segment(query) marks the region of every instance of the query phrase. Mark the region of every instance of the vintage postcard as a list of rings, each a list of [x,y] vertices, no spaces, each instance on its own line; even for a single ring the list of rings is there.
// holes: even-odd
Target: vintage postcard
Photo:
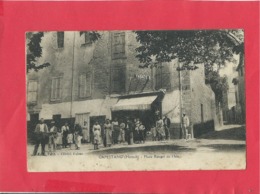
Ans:
[[[29,172],[109,171],[208,170],[246,169],[245,85],[244,56],[244,33],[243,29],[222,30],[209,30],[113,31],[39,31],[26,33],[27,100],[27,164]]]

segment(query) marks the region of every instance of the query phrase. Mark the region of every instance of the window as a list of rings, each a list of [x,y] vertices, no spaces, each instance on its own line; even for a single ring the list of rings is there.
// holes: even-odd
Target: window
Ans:
[[[58,48],[63,48],[64,46],[64,32],[57,32],[57,42]]]
[[[61,99],[61,81],[62,77],[54,77],[53,79],[52,77],[51,90],[51,101],[56,101]]]
[[[79,98],[83,98],[91,96],[91,73],[86,73],[88,74],[81,74],[79,77]]]
[[[161,71],[159,68],[156,72],[155,77],[155,88],[156,90],[161,89],[171,89],[171,73],[161,72]]]
[[[112,69],[111,72],[112,77],[111,78],[111,92],[114,93],[121,93],[125,91],[125,68],[114,68],[116,69]]]
[[[125,33],[123,32],[115,32],[114,34],[113,32],[112,45],[112,57],[113,59],[124,58],[125,56]]]
[[[38,84],[38,82],[36,81],[29,81],[28,84],[28,92],[27,90],[28,95],[27,97],[28,103],[36,103],[37,101]]]
[[[84,32],[84,43],[81,45],[84,46],[88,45],[92,43],[91,38],[92,40],[91,33],[87,32]]]

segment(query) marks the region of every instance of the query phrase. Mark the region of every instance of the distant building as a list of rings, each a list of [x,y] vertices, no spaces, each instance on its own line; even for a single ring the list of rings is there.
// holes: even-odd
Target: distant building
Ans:
[[[185,112],[189,117],[194,126],[195,136],[214,128],[217,123],[215,101],[215,96],[209,85],[205,85],[204,65],[199,65],[199,69],[192,71],[187,70],[179,72],[175,69],[180,65],[177,60],[167,63],[162,64],[162,68],[139,68],[140,62],[135,58],[136,53],[135,49],[139,45],[136,39],[135,34],[131,31],[102,31],[100,39],[96,43],[91,43],[88,32],[82,35],[78,32],[45,32],[41,44],[43,51],[42,56],[38,63],[49,62],[51,66],[37,72],[32,71],[27,74],[27,100],[28,128],[33,127],[40,117],[48,121],[54,119],[60,127],[66,120],[72,125],[75,123],[83,124],[87,120],[90,128],[97,119],[102,124],[106,118],[113,119],[116,117],[120,120],[126,119],[126,116],[134,117],[138,116],[144,123],[148,129],[155,123],[155,117],[157,113],[161,116],[167,115],[171,120],[171,138],[180,138],[180,126],[182,113]]]
[[[244,54],[240,53],[239,63],[236,69],[238,73],[238,75],[235,79],[234,77],[233,81],[232,81],[235,87],[236,104],[233,108],[234,115],[234,119],[236,123],[245,123],[246,114],[245,103],[245,79],[244,74],[245,76],[244,59]]]

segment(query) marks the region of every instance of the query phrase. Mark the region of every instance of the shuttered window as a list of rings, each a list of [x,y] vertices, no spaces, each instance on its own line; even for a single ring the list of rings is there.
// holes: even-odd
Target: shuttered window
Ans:
[[[53,79],[52,77],[51,88],[51,101],[56,101],[61,99],[61,85],[62,77],[54,77]]]
[[[83,98],[90,97],[91,95],[91,88],[92,78],[91,73],[87,73],[85,74],[81,74],[79,77],[79,98]]]
[[[30,81],[28,82],[27,97],[27,101],[30,103],[36,103],[37,101],[38,86],[38,82],[36,81]]]
[[[125,56],[125,32],[114,32],[112,38],[112,58],[115,59],[124,58]]]
[[[119,68],[115,68],[111,70],[112,77],[111,78],[111,92],[114,93],[121,93],[125,91],[125,68],[123,67]]]
[[[64,46],[64,32],[57,32],[57,42],[58,48],[63,48]]]

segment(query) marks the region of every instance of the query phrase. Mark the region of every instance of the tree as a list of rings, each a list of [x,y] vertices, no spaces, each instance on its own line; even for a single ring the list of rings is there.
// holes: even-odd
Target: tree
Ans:
[[[177,58],[182,65],[178,70],[180,71],[185,69],[194,70],[198,68],[197,64],[204,64],[205,68],[206,82],[210,84],[216,95],[217,101],[222,102],[222,95],[220,95],[221,91],[227,89],[226,79],[219,77],[218,70],[228,62],[234,62],[235,60],[233,56],[234,52],[243,52],[242,47],[243,49],[243,31],[239,30],[200,30],[194,31],[188,30],[190,31],[135,31],[137,40],[141,45],[136,49],[137,53],[136,57],[144,65],[141,67],[156,66],[164,62],[169,62]]]
[[[45,32],[40,32],[32,33],[30,32],[26,34],[28,43],[27,44],[27,57],[26,55],[27,63],[27,73],[31,70],[38,71],[51,65],[51,64],[47,62],[42,64],[38,64],[37,61],[42,55],[42,51],[41,42]],[[97,31],[80,31],[80,35],[88,33],[91,44],[98,40],[101,36]]]
[[[36,33],[27,33],[27,41],[28,39],[27,48],[27,57],[26,55],[27,63],[27,73],[31,70],[37,71],[46,67],[50,66],[50,63],[37,64],[37,59],[41,57],[42,55],[42,48],[40,44],[43,36],[44,36],[44,32],[38,32]]]

